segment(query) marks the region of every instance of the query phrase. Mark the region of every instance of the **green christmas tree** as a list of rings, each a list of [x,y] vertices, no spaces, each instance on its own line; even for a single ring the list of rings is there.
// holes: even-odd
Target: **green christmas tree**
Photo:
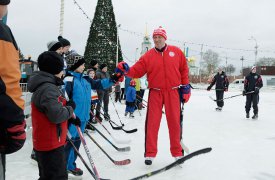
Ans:
[[[118,43],[118,62],[122,61],[122,54],[118,36],[117,35],[117,27],[114,14],[112,2],[111,0],[98,0],[94,17],[92,24],[90,28],[90,31],[85,50],[84,57],[89,63],[92,60],[97,60],[100,65],[104,63],[108,65],[108,70],[112,71],[116,68],[117,50],[117,41]]]

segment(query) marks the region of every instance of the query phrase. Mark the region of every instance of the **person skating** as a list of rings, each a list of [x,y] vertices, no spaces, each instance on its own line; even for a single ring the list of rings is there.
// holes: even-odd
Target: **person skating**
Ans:
[[[130,85],[127,89],[126,96],[126,103],[125,116],[127,116],[129,112],[129,117],[134,118],[134,115],[133,114],[135,110],[136,93],[136,87],[135,89],[136,83],[135,79],[130,81]]]
[[[72,118],[75,105],[76,104],[72,101],[67,102],[64,95],[60,89],[59,86],[63,85],[62,77],[63,75],[64,62],[61,56],[57,53],[53,51],[48,51],[39,55],[38,60],[38,66],[40,70],[33,73],[28,82],[28,90],[33,93],[31,101],[32,113],[31,112],[33,135],[32,133],[33,145],[36,159],[38,163],[39,173],[39,179],[44,180],[67,180],[68,176],[66,168],[66,160],[64,147],[67,133],[67,120],[76,125],[80,125],[80,121],[79,118]]]
[[[229,85],[229,81],[225,73],[222,69],[223,68],[218,68],[218,72],[213,78],[211,81],[210,85],[207,87],[207,91],[211,91],[210,90],[215,83],[216,96],[216,100],[217,106],[216,110],[219,111],[221,111],[224,105],[224,101],[222,100],[224,96],[224,92],[227,92],[228,90]]]
[[[190,98],[191,92],[188,76],[188,68],[186,59],[182,51],[177,47],[166,44],[167,35],[165,30],[161,27],[158,28],[153,31],[153,39],[155,47],[146,52],[130,69],[126,62],[120,62],[117,67],[117,72],[125,73],[125,75],[134,78],[139,78],[143,76],[147,73],[149,93],[148,105],[145,126],[145,151],[144,156],[146,165],[151,165],[153,160],[156,156],[158,151],[157,147],[158,135],[162,113],[163,104],[165,106],[168,128],[169,128],[170,148],[171,155],[176,158],[183,156],[183,150],[180,143],[182,130],[180,116],[181,97],[186,104]]]
[[[20,97],[22,96],[22,92],[19,84],[21,75],[19,65],[19,56],[18,47],[13,35],[10,29],[7,25],[3,23],[2,18],[6,15],[7,11],[7,7],[11,0],[0,0],[0,66],[0,180],[5,180],[6,154],[10,154],[15,152],[22,148],[24,144],[26,138],[26,134],[25,129],[26,123],[23,110],[24,108],[24,100]]]
[[[244,86],[243,95],[246,96],[246,103],[245,108],[246,114],[246,118],[249,118],[250,116],[249,111],[250,113],[251,106],[253,103],[253,110],[254,116],[253,114],[252,119],[257,119],[258,117],[258,109],[259,95],[259,91],[263,86],[262,79],[260,75],[256,73],[256,66],[254,66],[251,68],[251,72],[245,77]],[[253,92],[254,93],[249,93],[249,92]]]

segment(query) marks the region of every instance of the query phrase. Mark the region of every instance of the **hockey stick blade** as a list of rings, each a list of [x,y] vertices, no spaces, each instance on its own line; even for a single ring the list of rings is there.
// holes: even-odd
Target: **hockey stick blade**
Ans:
[[[116,128],[120,127],[119,128],[121,127],[121,129],[115,129],[118,130],[122,130],[127,133],[132,133],[137,132],[137,129],[136,128],[131,130],[125,130],[122,126],[118,126],[115,122],[109,119],[109,122],[113,129]],[[113,124],[117,126],[118,127],[114,127]]]
[[[126,130],[122,128],[123,131],[127,133],[133,133],[137,132],[137,128],[130,130]]]
[[[205,148],[200,150],[199,150],[189,154],[190,155],[185,156],[170,164],[162,168],[148,173],[137,177],[135,178],[129,179],[132,180],[138,180],[147,178],[152,176],[166,171],[170,169],[183,163],[187,160],[190,159],[195,156],[206,153],[210,152],[213,149],[211,148]]]
[[[117,151],[121,152],[125,152],[130,151],[130,147],[129,146],[121,148],[120,148],[116,146],[104,135],[95,127],[92,125],[92,126],[105,140],[111,144],[111,146],[113,146]],[[114,139],[112,136],[111,137]]]
[[[119,161],[114,160],[101,146],[96,142],[88,132],[89,131],[85,131],[85,132],[87,135],[99,148],[108,158],[110,160],[116,165],[122,165],[120,166],[125,165],[126,165],[130,163],[131,162],[130,159],[127,159]]]

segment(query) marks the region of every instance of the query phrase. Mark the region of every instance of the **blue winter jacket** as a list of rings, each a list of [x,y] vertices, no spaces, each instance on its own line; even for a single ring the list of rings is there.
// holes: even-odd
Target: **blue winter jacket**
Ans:
[[[130,85],[127,89],[126,96],[126,101],[129,102],[134,102],[136,99],[136,91],[135,87],[131,86]]]
[[[107,88],[113,85],[113,81],[112,83],[109,79],[95,80],[93,80],[88,77],[83,76],[83,74],[69,71],[67,72],[72,76],[68,76],[64,79],[65,83],[65,89],[69,99],[71,99],[75,102],[76,106],[75,110],[74,111],[75,115],[79,117],[81,121],[81,128],[82,132],[83,132],[87,123],[90,118],[91,95],[91,89],[103,89]],[[69,125],[69,130],[73,138],[74,137],[79,137],[75,126],[73,125]]]

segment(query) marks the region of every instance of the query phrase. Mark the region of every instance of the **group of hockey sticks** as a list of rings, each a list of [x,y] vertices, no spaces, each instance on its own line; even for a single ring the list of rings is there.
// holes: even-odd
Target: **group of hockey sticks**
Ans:
[[[130,139],[129,141],[124,141],[116,139],[111,133],[98,118],[99,117],[96,117],[92,111],[90,111],[91,115],[95,117],[95,119],[97,122],[98,123],[101,125],[112,138],[113,140],[120,144],[123,144],[130,143]],[[111,125],[113,128],[113,129],[118,130],[122,129],[121,125],[120,127],[118,126],[115,127],[113,126],[112,125],[110,121],[111,120],[108,120]],[[91,125],[91,123],[88,124]],[[126,130],[125,130],[125,131],[129,132]],[[92,127],[94,127],[93,125]]]
[[[90,139],[96,144],[99,148],[108,158],[110,160],[116,165],[126,165],[130,163],[131,162],[130,159],[127,159],[119,161],[114,160],[101,146],[97,143],[93,137],[89,134],[87,130],[85,132],[89,138]]]
[[[114,107],[120,121],[121,125],[119,125],[113,121],[112,122],[111,118],[106,116],[105,113],[106,115],[107,114],[104,109],[102,105],[101,100],[99,103],[100,106],[103,110],[105,114],[103,114],[103,113],[96,109],[97,113],[101,114],[101,116],[102,114],[104,118],[105,116],[105,118],[110,124],[112,128],[112,129],[117,130],[121,130],[125,132],[126,133],[132,133],[137,132],[137,128],[131,130],[127,130],[123,128],[124,125],[121,120],[117,110],[115,106]],[[96,120],[99,121],[99,119]]]
[[[69,132],[67,134],[67,139],[68,141],[72,146],[75,152],[82,162],[88,171],[92,176],[95,180],[103,179],[102,180],[104,179],[100,178],[99,177],[99,176],[93,161],[91,157],[92,156],[88,156],[90,164],[94,164],[92,165],[93,171],[91,169],[86,162],[82,156],[77,148],[74,144],[73,140],[70,138],[72,138]],[[90,155],[88,148],[87,150],[85,147],[85,149],[86,153]],[[81,131],[80,132],[82,135]],[[78,126],[77,128],[79,128]],[[81,136],[80,134],[79,136]],[[88,151],[88,153],[87,152],[88,149]]]
[[[91,169],[86,162],[75,146],[72,139],[70,138],[72,138],[69,132],[68,131],[67,138],[68,142],[71,144],[75,152],[89,172],[93,177],[96,180],[101,180],[99,179],[105,180],[101,178],[100,178],[94,162],[92,158],[91,154],[89,150],[84,137],[79,126],[76,126],[80,139],[83,145],[84,149],[86,153],[90,164],[93,170],[91,170]],[[106,151],[102,148],[88,132],[87,129],[85,132],[89,138],[90,139],[97,145],[100,149],[108,158],[112,162],[116,165],[126,165],[130,164],[131,160],[129,159],[127,159],[119,161],[114,160]],[[117,147],[109,140],[97,129],[93,126],[100,135],[108,142],[118,151],[123,152],[130,151],[130,147],[119,148]]]

